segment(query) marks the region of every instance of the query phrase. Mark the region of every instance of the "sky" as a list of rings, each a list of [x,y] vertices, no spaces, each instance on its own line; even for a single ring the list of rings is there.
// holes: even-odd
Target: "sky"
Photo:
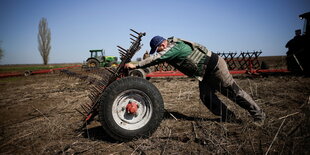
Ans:
[[[310,0],[304,0],[151,0],[37,0],[0,0],[0,45],[4,52],[4,57],[0,60],[0,64],[41,64],[43,61],[38,50],[38,26],[41,18],[46,18],[51,32],[51,49],[49,57],[49,63],[75,63],[84,61],[90,56],[89,49],[104,49],[107,56],[119,56],[116,45],[126,48],[130,48],[130,28],[140,32],[146,32],[146,36],[142,38],[143,47],[136,55],[133,60],[143,55],[146,50],[150,50],[149,42],[153,36],[159,35],[167,38],[173,36],[202,44],[214,52],[229,52],[254,51],[261,50],[265,56],[285,55],[286,51],[285,45],[287,41],[294,37],[294,30],[303,28],[303,21],[297,17],[301,14],[310,11]]]

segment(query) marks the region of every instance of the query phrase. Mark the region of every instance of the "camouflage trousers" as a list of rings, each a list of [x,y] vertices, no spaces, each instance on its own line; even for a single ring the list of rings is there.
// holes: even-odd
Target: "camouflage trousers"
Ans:
[[[261,109],[252,98],[252,97],[239,87],[229,72],[226,62],[223,58],[219,57],[217,65],[211,73],[205,73],[203,80],[199,82],[200,97],[205,106],[214,114],[220,116],[223,118],[231,117],[231,115],[235,115],[231,111],[227,109],[227,106],[216,96],[215,92],[217,91],[227,97],[231,100],[236,103],[241,107],[247,110],[251,114],[254,119],[264,119],[264,114]]]

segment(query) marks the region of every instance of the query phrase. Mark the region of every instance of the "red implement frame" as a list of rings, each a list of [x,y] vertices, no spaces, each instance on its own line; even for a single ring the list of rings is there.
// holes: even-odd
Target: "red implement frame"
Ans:
[[[61,68],[49,69],[42,70],[30,71],[32,75],[33,74],[39,74],[48,73],[58,70],[66,69],[70,68],[79,67],[82,65],[73,65],[75,66],[70,66]],[[23,73],[2,73],[4,74],[0,74],[0,78],[7,77],[19,76],[23,76],[25,74]]]
[[[261,64],[258,59],[259,55],[263,52],[259,51],[254,51],[256,52],[242,52],[236,57],[237,53],[216,53],[220,56],[223,57],[227,64],[229,70],[231,74],[251,74],[270,73],[281,73],[290,72],[286,69],[259,69],[261,68]],[[159,77],[180,76],[185,76],[185,75],[171,66],[165,63],[162,64],[158,65],[157,64],[154,68],[155,71],[150,73],[145,76],[147,77]]]

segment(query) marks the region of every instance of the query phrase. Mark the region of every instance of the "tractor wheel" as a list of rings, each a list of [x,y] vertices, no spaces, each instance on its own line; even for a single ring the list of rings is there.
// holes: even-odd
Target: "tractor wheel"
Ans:
[[[146,79],[146,72],[142,69],[136,69],[134,70],[133,70],[129,72],[129,76],[142,77],[140,78]]]
[[[156,130],[160,123],[163,117],[164,110],[164,106],[162,97],[160,93],[156,87],[151,83],[144,79],[137,77],[125,77],[110,84],[103,93],[99,101],[99,119],[106,133],[116,140],[119,141],[127,141],[132,140],[136,138],[143,137],[148,137]]]
[[[87,66],[90,68],[99,68],[99,64],[100,65],[98,61],[94,59],[89,59],[87,62]]]

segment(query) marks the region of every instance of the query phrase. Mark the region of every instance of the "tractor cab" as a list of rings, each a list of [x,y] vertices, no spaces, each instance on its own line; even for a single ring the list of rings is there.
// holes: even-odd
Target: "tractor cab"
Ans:
[[[309,36],[310,26],[310,21],[309,23],[310,17],[310,12],[306,12],[308,13],[301,14],[299,17],[304,20],[303,35],[308,36]]]
[[[104,61],[102,60],[104,60],[105,50],[104,52],[101,48],[101,50],[91,50],[89,51],[91,54],[90,58],[94,58],[100,60]]]

